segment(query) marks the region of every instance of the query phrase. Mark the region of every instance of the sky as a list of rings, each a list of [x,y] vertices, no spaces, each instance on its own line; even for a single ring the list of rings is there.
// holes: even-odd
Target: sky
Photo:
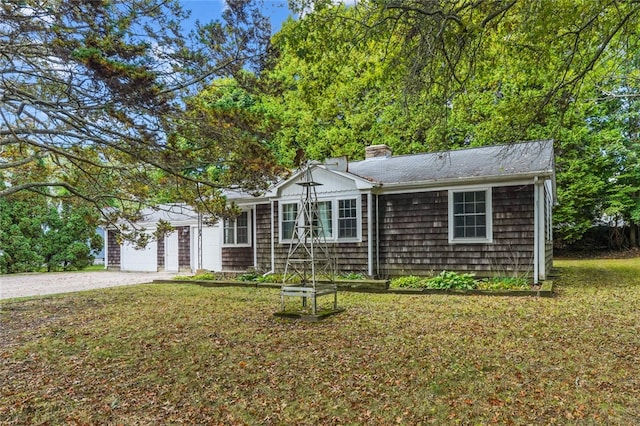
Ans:
[[[181,3],[185,9],[192,11],[190,20],[194,22],[199,19],[201,23],[206,23],[212,20],[219,19],[225,6],[225,0],[181,0]],[[291,13],[288,8],[287,4],[287,0],[263,0],[263,15],[267,16],[271,19],[272,33],[278,32],[281,27],[282,23]]]

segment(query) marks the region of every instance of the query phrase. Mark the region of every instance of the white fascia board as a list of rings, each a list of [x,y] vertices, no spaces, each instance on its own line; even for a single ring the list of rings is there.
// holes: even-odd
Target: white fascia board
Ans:
[[[354,182],[357,190],[362,191],[368,191],[375,187],[380,186],[379,184],[372,182],[348,172],[341,172],[327,169],[324,165],[318,165],[311,166],[315,168],[320,168],[328,172],[352,181]],[[297,180],[304,170],[299,170],[287,179],[279,183],[270,189],[264,194],[264,198],[271,200],[281,198],[281,189],[287,186],[293,181]]]
[[[268,204],[268,199],[263,196],[254,197],[242,199],[238,199],[230,200],[228,204],[233,203],[241,208],[251,208],[256,205],[261,204]]]
[[[333,171],[329,171],[337,175],[350,179],[354,181],[357,189],[361,191],[366,191],[371,189],[374,187],[379,186],[379,184],[367,180],[351,173],[347,172]]]
[[[177,227],[186,226],[197,225],[197,219],[189,219],[191,220],[170,221],[166,221],[173,227]],[[151,221],[147,222],[136,222],[135,225],[149,229],[156,229],[158,222],[156,221]]]
[[[258,197],[258,198],[250,200],[244,200],[241,202],[236,202],[236,205],[241,208],[252,208],[258,205],[267,205],[270,203],[269,199],[262,196]]]
[[[475,185],[491,185],[495,186],[504,185],[514,185],[531,184],[534,177],[546,179],[553,179],[553,171],[544,172],[516,174],[505,176],[495,176],[469,177],[452,179],[438,180],[420,181],[408,183],[396,183],[382,184],[376,192],[378,194],[391,194],[415,192],[442,190],[449,189],[453,187]]]

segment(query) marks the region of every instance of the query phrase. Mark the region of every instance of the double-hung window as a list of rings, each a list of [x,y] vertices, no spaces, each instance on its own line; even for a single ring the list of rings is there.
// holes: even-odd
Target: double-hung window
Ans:
[[[457,242],[466,243],[486,243],[492,241],[491,198],[491,189],[482,188],[484,189],[462,190],[451,190],[449,193],[449,241],[453,243]]]
[[[249,213],[246,211],[240,213],[236,218],[224,219],[223,227],[224,245],[249,245]]]
[[[313,225],[314,235],[328,239],[332,239],[333,235],[332,205],[332,201],[320,201],[316,203],[316,213],[313,219]]]
[[[281,222],[281,240],[290,240],[294,238],[294,234],[296,229],[296,221],[298,210],[298,203],[287,203],[282,205],[281,219],[280,224]]]
[[[344,200],[338,200],[338,238],[357,238],[358,236],[357,204],[356,199],[346,199]]]
[[[298,233],[306,226],[311,225],[314,236],[323,237],[328,241],[338,242],[343,241],[353,242],[360,238],[359,228],[360,223],[358,198],[337,199],[321,200],[316,202],[311,224],[302,223],[309,218],[298,217],[300,207],[298,203],[282,203],[280,209],[280,240],[285,242],[298,238]]]

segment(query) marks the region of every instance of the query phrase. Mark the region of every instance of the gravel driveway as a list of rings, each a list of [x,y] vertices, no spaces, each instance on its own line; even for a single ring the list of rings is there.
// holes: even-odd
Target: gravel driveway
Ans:
[[[101,288],[145,283],[149,283],[156,279],[169,279],[179,274],[174,272],[128,272],[108,271],[75,272],[37,273],[10,275],[0,275],[0,299],[53,294],[80,291]]]

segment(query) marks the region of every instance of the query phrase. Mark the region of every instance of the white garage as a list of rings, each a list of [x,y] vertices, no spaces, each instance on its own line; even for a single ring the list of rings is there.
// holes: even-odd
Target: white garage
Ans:
[[[151,234],[160,220],[167,221],[174,229],[158,241],[150,241],[144,249],[137,249],[129,241],[118,245],[116,237],[116,232],[113,228],[105,234],[105,251],[106,255],[105,264],[107,268],[125,271],[154,272],[159,271],[167,271],[171,272],[188,271],[194,272],[198,269],[217,271],[222,270],[222,234],[219,224],[203,227],[199,238],[198,215],[185,205],[166,205],[153,210],[149,209],[143,213],[144,220],[136,224]]]
[[[152,272],[157,272],[157,241],[152,241],[143,249],[137,249],[130,243],[126,242],[121,245],[121,271],[127,271]]]

